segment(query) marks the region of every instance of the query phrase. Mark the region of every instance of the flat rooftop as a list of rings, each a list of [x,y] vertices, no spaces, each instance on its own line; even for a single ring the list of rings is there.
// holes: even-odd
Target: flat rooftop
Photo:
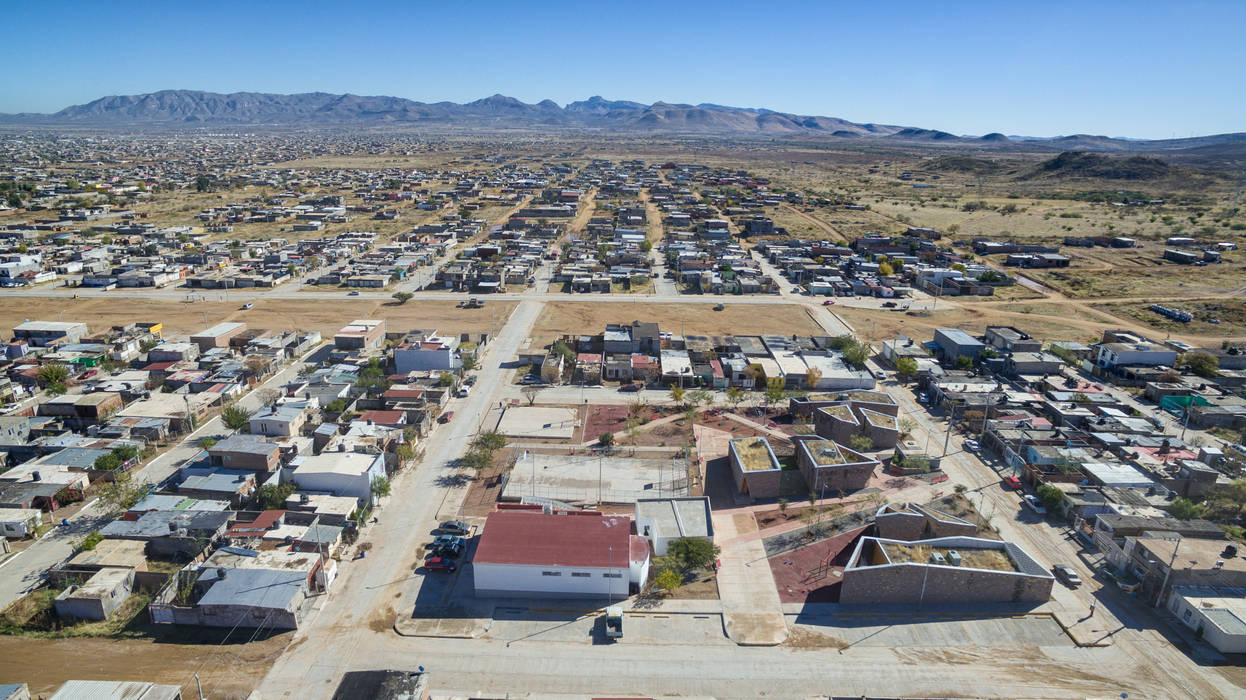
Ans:
[[[707,498],[672,498],[670,499],[641,499],[637,501],[635,511],[637,519],[645,518],[654,520],[660,533],[669,536],[677,533],[679,537],[700,537],[713,536],[712,527],[709,515],[709,503]]]
[[[959,566],[965,568],[1015,572],[1019,570],[1005,551],[990,549],[963,549],[956,547],[909,544],[884,543],[880,546],[892,563],[931,563],[931,556],[936,553],[942,555],[946,561],[949,552],[955,551],[961,555],[963,561]]]
[[[757,437],[733,439],[731,443],[735,450],[742,470],[748,472],[771,470],[781,468],[775,462],[767,441],[763,438]]]

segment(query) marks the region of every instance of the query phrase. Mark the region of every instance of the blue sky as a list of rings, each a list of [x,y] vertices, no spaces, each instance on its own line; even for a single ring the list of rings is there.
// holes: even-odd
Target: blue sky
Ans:
[[[532,103],[548,97],[561,104],[599,94],[611,99],[724,104],[940,129],[960,134],[1003,133],[1044,136],[1075,133],[1164,138],[1245,130],[1246,2],[993,3],[889,2],[596,2],[316,2],[111,3],[50,0],[9,5],[0,32],[0,59],[7,68],[0,86],[0,112],[51,111],[111,94],[133,94],[165,89],[280,92],[319,91],[393,95],[421,101],[467,101],[500,92]]]

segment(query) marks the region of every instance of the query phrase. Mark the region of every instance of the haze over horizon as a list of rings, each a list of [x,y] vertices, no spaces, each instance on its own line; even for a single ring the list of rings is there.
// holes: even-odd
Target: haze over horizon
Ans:
[[[202,7],[133,2],[126,13],[87,2],[12,7],[0,56],[8,66],[27,66],[6,76],[0,112],[52,112],[110,95],[142,94],[167,89],[278,93],[321,92],[397,96],[423,102],[469,102],[498,92],[532,104],[548,98],[562,105],[594,95],[637,102],[708,103],[934,129],[960,134],[1065,135],[1079,133],[1158,139],[1246,131],[1246,94],[1226,86],[1224,68],[1246,64],[1246,47],[1235,35],[1246,22],[1246,4],[1213,2],[1167,7],[1106,3],[1091,8],[1071,3],[1034,8],[968,4],[953,8],[901,2],[883,8],[822,2],[796,11],[766,13],[752,5],[693,2],[676,6],[642,2],[619,8],[554,2],[536,10],[486,1],[469,8],[380,3],[344,12],[338,4],[276,2],[260,7],[230,1]]]

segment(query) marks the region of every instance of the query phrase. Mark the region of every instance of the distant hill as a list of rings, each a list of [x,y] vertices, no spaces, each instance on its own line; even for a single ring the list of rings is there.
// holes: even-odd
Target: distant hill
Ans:
[[[148,94],[105,97],[51,114],[0,115],[0,125],[106,128],[113,127],[175,128],[217,126],[297,127],[406,125],[468,129],[582,129],[651,133],[683,133],[734,136],[812,137],[828,141],[876,139],[917,148],[965,148],[1001,151],[1156,152],[1188,153],[1191,159],[1214,161],[1221,146],[1238,154],[1246,142],[1246,132],[1184,139],[1145,141],[1079,134],[1054,138],[1012,137],[993,132],[977,139],[925,128],[853,122],[835,117],[791,114],[763,108],[740,108],[709,103],[691,104],[656,102],[652,104],[594,96],[562,107],[548,99],[532,104],[499,94],[462,104],[450,102],[425,103],[397,97],[322,93],[281,94],[244,92],[225,94],[191,90],[165,90]],[[1125,171],[1146,171],[1146,167],[1127,166]]]
[[[1165,178],[1176,173],[1178,169],[1166,162],[1157,158],[1145,156],[1136,156],[1121,158],[1101,154],[1076,151],[1069,151],[1040,163],[1033,171],[1024,177],[1030,178],[1039,177],[1078,177],[1125,180],[1152,180]]]
[[[960,155],[948,155],[930,159],[923,164],[923,168],[934,171],[979,174],[989,174],[999,171],[1003,167],[992,161]]]

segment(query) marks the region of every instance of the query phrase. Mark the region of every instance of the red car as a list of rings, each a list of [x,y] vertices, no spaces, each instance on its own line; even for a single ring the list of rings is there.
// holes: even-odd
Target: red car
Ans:
[[[454,414],[454,411],[447,411],[439,416],[438,422],[444,424],[449,422],[452,418]]]
[[[1018,491],[1022,489],[1022,484],[1018,477],[1014,476],[1007,476],[1002,479],[1002,484],[1006,487]]]
[[[637,384],[628,384],[620,387],[619,390],[621,392],[638,392],[641,390],[641,386]]]
[[[453,560],[439,556],[433,556],[424,560],[424,568],[429,571],[436,571],[455,572],[457,569],[457,565]]]
[[[822,305],[825,306],[830,306],[835,304],[836,302],[833,300],[825,300]]]

